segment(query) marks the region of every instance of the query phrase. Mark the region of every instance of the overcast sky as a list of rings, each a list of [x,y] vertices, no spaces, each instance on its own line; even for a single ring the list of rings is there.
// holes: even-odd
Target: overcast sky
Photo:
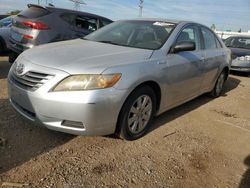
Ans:
[[[209,26],[210,27],[214,23],[219,30],[230,30],[238,31],[241,27],[242,31],[250,31],[250,0],[144,0],[144,4],[143,17],[158,17],[176,19],[189,20],[199,22]],[[83,0],[88,5],[82,5],[80,10],[101,15],[110,18],[114,20],[139,17],[139,10],[138,6],[139,0]],[[0,14],[3,14],[12,10],[19,9],[21,10],[25,8],[27,3],[37,3],[37,0],[0,0]],[[72,2],[68,0],[47,0],[53,3],[56,7],[60,7],[72,9],[74,7]]]

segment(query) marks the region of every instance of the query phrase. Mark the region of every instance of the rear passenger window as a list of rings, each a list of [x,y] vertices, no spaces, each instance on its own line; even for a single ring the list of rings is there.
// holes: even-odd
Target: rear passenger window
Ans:
[[[18,14],[19,17],[30,18],[36,18],[44,16],[50,13],[49,12],[49,11],[43,8],[35,7],[31,7],[27,9]]]
[[[75,21],[76,15],[68,13],[64,13],[66,14],[63,14],[60,16],[63,20],[71,25],[75,25]]]
[[[93,31],[97,30],[97,19],[88,17],[86,16],[77,16],[75,21],[76,27],[83,29],[90,30],[88,31]]]
[[[217,48],[216,40],[214,35],[211,31],[206,28],[202,27],[201,29],[204,40],[204,48],[207,49],[213,49]]]

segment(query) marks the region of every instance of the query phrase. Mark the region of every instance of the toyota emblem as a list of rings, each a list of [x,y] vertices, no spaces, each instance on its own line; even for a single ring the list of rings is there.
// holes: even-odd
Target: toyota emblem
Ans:
[[[22,75],[24,71],[24,64],[20,63],[18,63],[15,69],[16,74],[18,75]]]

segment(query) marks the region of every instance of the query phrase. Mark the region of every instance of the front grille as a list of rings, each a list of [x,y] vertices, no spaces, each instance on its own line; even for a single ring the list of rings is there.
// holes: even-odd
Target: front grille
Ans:
[[[43,73],[32,71],[30,71],[26,73],[25,74],[20,76],[18,75],[13,71],[11,75],[11,80],[15,83],[20,87],[27,90],[34,91],[39,88],[49,80],[54,76],[52,75]]]

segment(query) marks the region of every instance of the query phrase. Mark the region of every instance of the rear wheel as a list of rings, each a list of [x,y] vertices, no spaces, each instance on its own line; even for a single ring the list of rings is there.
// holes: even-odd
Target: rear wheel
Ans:
[[[210,93],[210,96],[214,98],[219,97],[221,95],[224,84],[226,79],[226,74],[224,70],[219,76],[213,89]]]
[[[134,140],[139,138],[144,135],[147,131],[154,115],[156,107],[156,99],[154,91],[148,86],[144,86],[135,90],[128,98],[124,104],[124,105],[120,113],[118,121],[118,127],[116,133],[117,136],[123,139],[130,140]]]

